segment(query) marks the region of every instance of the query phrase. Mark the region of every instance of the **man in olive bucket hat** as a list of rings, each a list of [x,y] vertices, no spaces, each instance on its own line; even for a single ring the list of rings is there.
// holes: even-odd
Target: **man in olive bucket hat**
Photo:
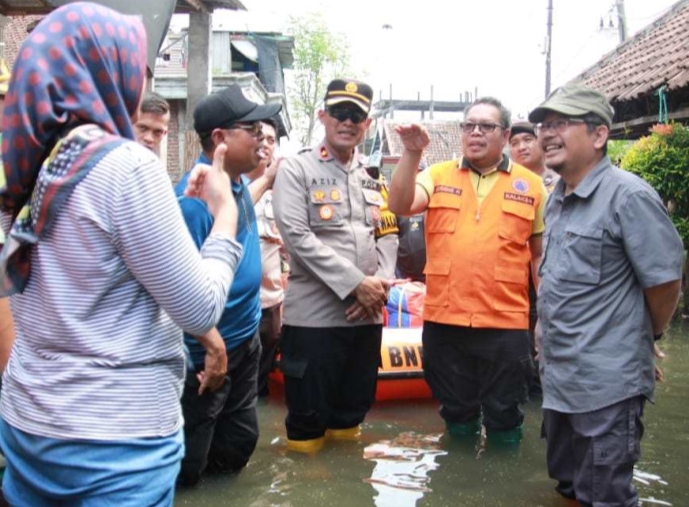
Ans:
[[[606,152],[614,111],[603,94],[581,85],[568,85],[558,89],[530,114],[547,166],[562,176],[546,204],[542,262],[539,269],[540,281],[538,297],[538,338],[543,396],[544,431],[547,442],[547,463],[549,475],[558,481],[557,492],[586,506],[637,506],[638,494],[632,483],[633,469],[640,456],[640,441],[644,430],[641,419],[646,399],[654,400],[654,341],[659,340],[677,305],[682,271],[683,245],[658,195],[643,179],[613,166]]]

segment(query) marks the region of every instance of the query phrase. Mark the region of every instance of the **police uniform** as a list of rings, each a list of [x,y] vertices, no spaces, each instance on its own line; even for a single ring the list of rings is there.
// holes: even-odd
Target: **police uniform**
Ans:
[[[326,431],[354,428],[361,423],[374,400],[382,332],[382,317],[348,322],[344,313],[356,300],[351,294],[366,276],[375,275],[385,279],[393,278],[397,243],[397,229],[382,215],[387,214],[384,185],[370,177],[361,163],[355,157],[350,166],[343,165],[322,143],[318,148],[303,150],[298,156],[284,160],[275,180],[273,203],[277,224],[290,258],[290,272],[283,308],[283,334],[281,340],[281,368],[285,376],[285,393],[288,412],[286,423],[288,440],[309,441],[324,436]]]

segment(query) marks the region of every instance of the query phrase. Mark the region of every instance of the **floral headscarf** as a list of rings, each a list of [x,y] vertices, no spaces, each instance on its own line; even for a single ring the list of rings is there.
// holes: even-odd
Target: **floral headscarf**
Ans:
[[[61,205],[93,166],[124,139],[135,139],[131,118],[138,107],[145,79],[146,63],[146,34],[141,20],[92,3],[78,2],[60,7],[44,18],[23,43],[18,53],[5,102],[2,143],[4,174],[0,176],[0,209],[12,214],[14,224],[0,256],[0,291],[6,294],[22,290],[29,275],[29,250],[48,230]],[[81,125],[91,125],[86,129],[73,130]]]

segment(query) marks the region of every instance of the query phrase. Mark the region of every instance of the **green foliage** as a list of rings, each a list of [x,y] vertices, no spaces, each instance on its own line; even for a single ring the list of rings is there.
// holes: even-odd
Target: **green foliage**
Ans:
[[[326,91],[327,84],[334,78],[344,76],[348,70],[350,58],[349,48],[343,35],[331,31],[321,14],[314,13],[301,17],[291,18],[289,31],[294,38],[295,45],[294,54],[294,81],[290,94],[294,122],[297,130],[301,133],[301,143],[305,146],[310,145],[317,118],[317,113]]]
[[[631,147],[634,143],[632,141],[622,140],[609,140],[608,143],[607,153],[613,164],[619,166],[623,157]]]
[[[689,247],[689,180],[688,176],[689,154],[689,128],[677,123],[671,123],[664,125],[656,125],[649,136],[643,137],[631,146],[622,158],[621,167],[640,176],[653,186],[667,206],[671,217],[684,243],[685,248]]]

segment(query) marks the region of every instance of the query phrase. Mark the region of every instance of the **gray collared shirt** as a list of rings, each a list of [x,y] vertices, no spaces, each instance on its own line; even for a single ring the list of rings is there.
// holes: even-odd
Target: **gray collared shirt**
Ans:
[[[559,181],[546,206],[542,261],[539,271],[541,280],[538,297],[538,312],[542,335],[540,340],[541,374],[544,394],[543,407],[567,413],[579,413],[593,411],[634,396],[643,395],[652,400],[654,388],[653,325],[644,298],[644,289],[681,279],[683,245],[657,193],[643,179],[613,166],[606,156],[569,195],[564,195],[565,181]]]

